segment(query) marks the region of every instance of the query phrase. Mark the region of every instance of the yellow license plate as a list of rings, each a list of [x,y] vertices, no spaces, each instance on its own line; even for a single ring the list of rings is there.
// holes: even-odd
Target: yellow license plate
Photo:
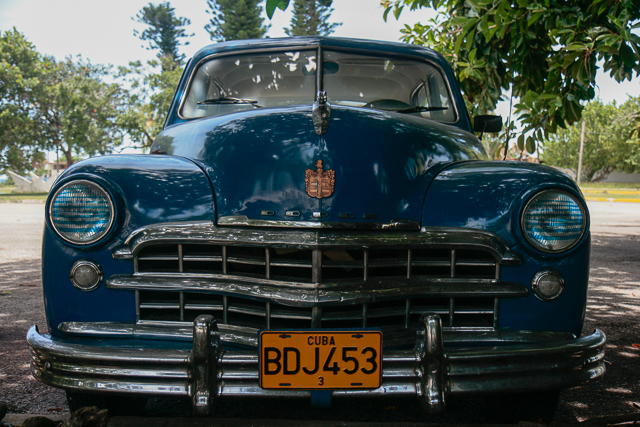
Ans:
[[[259,373],[260,387],[267,389],[373,389],[381,386],[382,332],[373,330],[337,331],[322,331],[262,331],[259,336],[260,355],[259,360],[260,369]]]

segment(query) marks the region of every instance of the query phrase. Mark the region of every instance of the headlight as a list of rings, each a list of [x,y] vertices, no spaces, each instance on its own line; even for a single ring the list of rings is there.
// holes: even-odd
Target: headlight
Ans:
[[[68,182],[56,192],[51,202],[49,212],[51,222],[58,235],[67,241],[76,244],[85,245],[93,243],[105,236],[113,224],[114,214],[113,203],[108,193],[100,186],[92,182],[84,180]]]
[[[530,244],[541,251],[549,253],[557,253],[567,250],[575,245],[582,237],[586,228],[586,212],[584,207],[575,197],[568,193],[560,190],[545,190],[532,197],[524,208],[521,220],[521,225],[524,236]]]

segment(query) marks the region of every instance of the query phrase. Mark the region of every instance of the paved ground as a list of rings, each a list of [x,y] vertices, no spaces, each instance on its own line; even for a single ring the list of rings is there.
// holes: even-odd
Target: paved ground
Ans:
[[[603,381],[563,392],[556,419],[560,422],[573,422],[596,416],[637,412],[633,404],[640,404],[640,322],[638,298],[640,294],[640,209],[636,203],[589,202],[593,246],[588,311],[586,317],[585,332],[599,326],[608,336],[607,353],[608,371]],[[39,384],[28,375],[28,354],[24,337],[29,326],[34,323],[45,326],[39,269],[40,241],[44,215],[44,204],[18,204],[0,204],[0,400],[7,400],[12,413],[63,414],[67,412],[63,393]],[[413,402],[385,401],[338,402],[330,411],[310,407],[306,401],[288,406],[285,410],[273,401],[259,402],[248,405],[222,404],[218,412],[219,416],[230,421],[239,418],[272,418],[363,421],[419,421],[423,419]],[[473,400],[449,401],[449,415],[430,420],[445,423],[465,423],[482,422],[483,402]],[[164,401],[153,401],[147,408],[145,416],[183,416],[187,406],[179,403],[173,406]]]

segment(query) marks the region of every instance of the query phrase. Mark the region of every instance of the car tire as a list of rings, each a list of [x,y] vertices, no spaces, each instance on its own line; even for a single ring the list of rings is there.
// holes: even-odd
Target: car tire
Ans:
[[[559,401],[560,393],[559,389],[554,391],[508,394],[504,394],[492,395],[485,398],[485,405],[487,412],[487,421],[491,423],[504,424],[516,424],[522,421],[550,423],[553,419]]]
[[[147,398],[135,396],[118,396],[72,392],[66,392],[67,402],[71,413],[84,407],[93,406],[99,409],[107,409],[109,412],[109,416],[119,416],[140,415],[143,411],[147,403]]]

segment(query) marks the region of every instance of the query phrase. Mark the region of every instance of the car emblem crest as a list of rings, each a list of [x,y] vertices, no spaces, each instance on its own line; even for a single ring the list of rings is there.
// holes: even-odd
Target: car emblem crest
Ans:
[[[335,181],[335,171],[331,170],[324,171],[323,166],[323,160],[317,160],[315,164],[316,170],[308,169],[306,170],[305,175],[306,191],[309,196],[319,199],[331,196],[333,194]]]

